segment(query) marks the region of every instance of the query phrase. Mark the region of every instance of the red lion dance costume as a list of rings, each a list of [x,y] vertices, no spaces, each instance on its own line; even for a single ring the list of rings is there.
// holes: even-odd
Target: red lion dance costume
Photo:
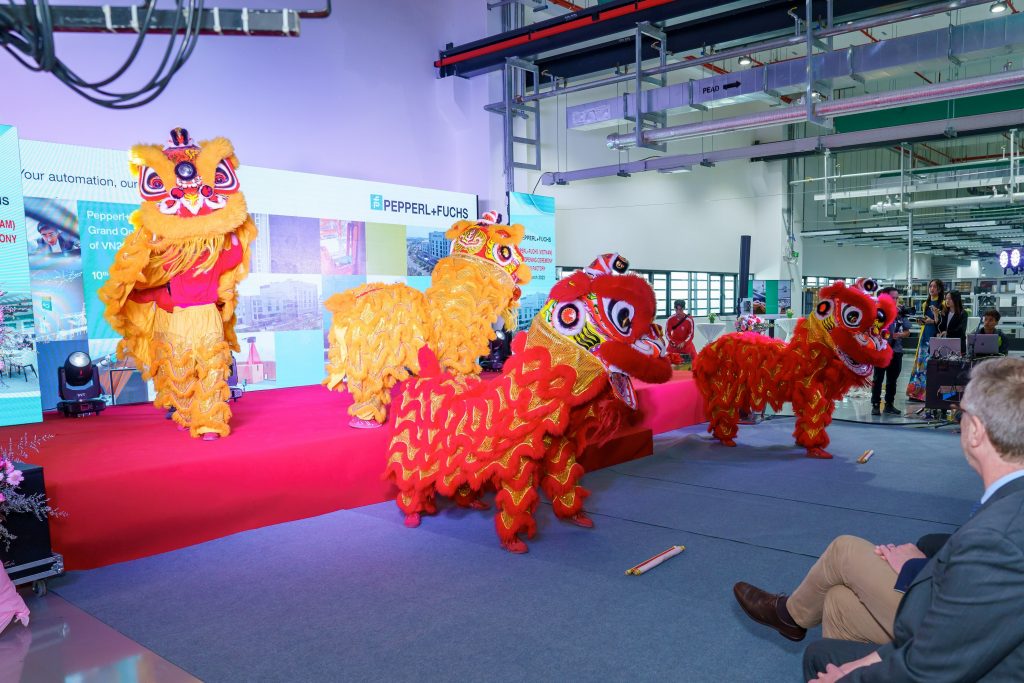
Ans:
[[[506,330],[515,330],[520,286],[530,281],[531,273],[519,248],[525,232],[522,225],[501,225],[501,215],[490,211],[478,221],[458,221],[445,234],[453,242],[450,255],[438,261],[432,273],[431,287],[424,293],[402,284],[371,283],[331,296],[324,305],[333,314],[325,385],[332,390],[348,389],[355,401],[349,409],[351,427],[376,428],[386,421],[392,386],[420,372],[418,350],[428,344],[444,369],[463,376],[480,373],[479,357],[489,354],[489,342],[497,337],[491,324],[503,319]]]
[[[435,494],[454,497],[459,505],[487,508],[477,497],[488,484],[497,490],[495,526],[504,548],[515,553],[528,551],[519,534],[532,538],[537,528],[533,515],[539,499],[537,485],[551,499],[555,515],[586,527],[594,526],[581,507],[589,492],[577,483],[585,471],[577,459],[585,444],[605,441],[627,422],[638,407],[630,376],[649,382],[666,382],[671,375],[660,327],[653,324],[656,303],[653,291],[643,278],[623,274],[629,263],[616,255],[608,255],[552,287],[550,297],[527,332],[513,341],[513,353],[497,378],[486,382],[477,377],[458,377],[442,372],[429,348],[420,351],[420,378],[407,382],[394,412],[395,424],[385,476],[398,485],[397,505],[406,515],[406,526],[418,526],[421,514],[436,512]]]
[[[878,289],[874,280],[860,279],[852,288],[839,281],[820,290],[820,299],[813,314],[799,321],[788,344],[750,332],[725,335],[704,348],[694,362],[694,376],[704,401],[705,412],[709,419],[708,431],[725,445],[733,447],[741,412],[763,411],[767,403],[777,410],[786,402],[792,402],[796,420],[794,435],[797,444],[806,448],[808,457],[827,459],[833,456],[825,450],[830,441],[826,429],[831,421],[835,400],[842,398],[851,387],[870,385],[874,366],[885,367],[893,354],[882,332],[896,316],[895,303],[887,295],[871,296]]]
[[[174,408],[174,421],[193,436],[211,440],[230,434],[227,380],[231,362],[231,350],[239,350],[234,330],[237,285],[248,273],[248,248],[258,231],[249,216],[236,174],[237,162],[231,143],[222,137],[196,144],[185,129],[175,128],[167,146],[139,145],[131,149],[131,168],[137,175],[143,203],[130,219],[136,227],[117,252],[108,280],[98,293],[106,306],[105,317],[122,337],[117,355],[133,357],[144,378],[154,380],[157,408]]]

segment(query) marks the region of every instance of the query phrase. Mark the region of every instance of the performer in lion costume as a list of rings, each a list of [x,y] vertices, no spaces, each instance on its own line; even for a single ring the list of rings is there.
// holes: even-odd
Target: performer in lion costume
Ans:
[[[173,418],[182,430],[189,430],[193,437],[212,440],[229,434],[228,380],[232,350],[239,351],[234,328],[237,284],[248,274],[249,246],[258,233],[247,210],[235,170],[238,164],[231,143],[222,137],[196,144],[185,128],[175,128],[167,145],[137,145],[131,149],[130,166],[137,177],[143,204],[130,218],[135,228],[118,251],[99,296],[106,306],[105,317],[122,339],[118,346],[119,357],[133,357],[144,378],[154,380],[157,408],[174,408]]]
[[[506,330],[515,330],[520,286],[529,282],[532,275],[519,248],[524,234],[523,225],[501,225],[501,215],[491,211],[478,221],[459,220],[445,234],[453,242],[450,255],[438,261],[432,273],[432,284],[424,294],[404,284],[370,283],[332,296],[324,303],[333,316],[330,332],[326,387],[339,392],[347,388],[355,400],[349,410],[351,427],[376,428],[386,421],[391,389],[398,382],[420,373],[418,349],[429,345],[443,370],[458,375],[475,375],[481,370],[477,360],[489,352],[489,342],[497,336],[491,324],[503,319]]]

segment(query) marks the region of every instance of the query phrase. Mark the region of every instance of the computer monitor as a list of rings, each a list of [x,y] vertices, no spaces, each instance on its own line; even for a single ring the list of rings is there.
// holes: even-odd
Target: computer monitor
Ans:
[[[929,352],[932,357],[945,358],[961,355],[961,340],[958,338],[933,337],[929,343]]]
[[[995,334],[976,333],[967,336],[969,345],[972,350],[973,355],[991,355],[999,353],[999,337]]]

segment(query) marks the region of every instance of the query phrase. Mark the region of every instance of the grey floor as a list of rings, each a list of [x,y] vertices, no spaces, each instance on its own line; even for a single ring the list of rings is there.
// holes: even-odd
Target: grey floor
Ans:
[[[737,448],[722,448],[697,427],[658,436],[653,456],[589,474],[586,478],[596,529],[586,530],[557,521],[546,504],[537,509],[538,531],[526,556],[511,556],[498,546],[489,514],[446,507],[415,530],[406,529],[393,502],[251,531],[162,555],[63,577],[52,584],[53,594],[36,603],[31,631],[11,626],[0,639],[0,649],[22,647],[25,681],[66,680],[210,681],[477,680],[501,681],[798,680],[802,648],[749,621],[734,603],[730,588],[739,579],[779,591],[792,589],[834,535],[852,533],[879,542],[912,541],[924,533],[953,530],[967,516],[982,487],[960,453],[958,438],[947,430],[836,422],[830,430],[835,461],[809,460],[791,443],[792,418],[778,417],[740,430]],[[642,577],[625,576],[625,569],[677,543],[687,550]],[[876,456],[862,466],[855,459],[868,447]]]

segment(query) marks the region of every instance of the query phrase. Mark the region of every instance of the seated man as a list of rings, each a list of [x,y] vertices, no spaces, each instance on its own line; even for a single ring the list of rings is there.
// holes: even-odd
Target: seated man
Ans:
[[[1019,681],[1024,670],[1024,573],[1024,439],[1024,359],[998,358],[976,365],[963,396],[960,441],[969,465],[979,474],[985,487],[977,513],[947,540],[911,582],[897,610],[892,642],[879,648],[869,644],[827,639],[810,645],[804,655],[804,679],[824,681],[848,679],[852,681]]]
[[[983,318],[977,329],[975,330],[975,334],[994,334],[998,336],[997,350],[996,355],[1006,356],[1009,350],[1007,336],[996,327],[1001,318],[1000,312],[995,309],[990,309],[983,314]],[[991,354],[977,354],[980,355],[993,355]]]
[[[744,612],[755,621],[774,628],[783,636],[794,641],[802,640],[808,629],[822,623],[825,638],[882,644],[892,641],[895,614],[903,592],[929,557],[935,553],[950,535],[936,534],[923,537],[917,544],[877,545],[853,536],[840,536],[831,543],[791,596],[771,594],[742,581],[734,586],[734,594]]]

